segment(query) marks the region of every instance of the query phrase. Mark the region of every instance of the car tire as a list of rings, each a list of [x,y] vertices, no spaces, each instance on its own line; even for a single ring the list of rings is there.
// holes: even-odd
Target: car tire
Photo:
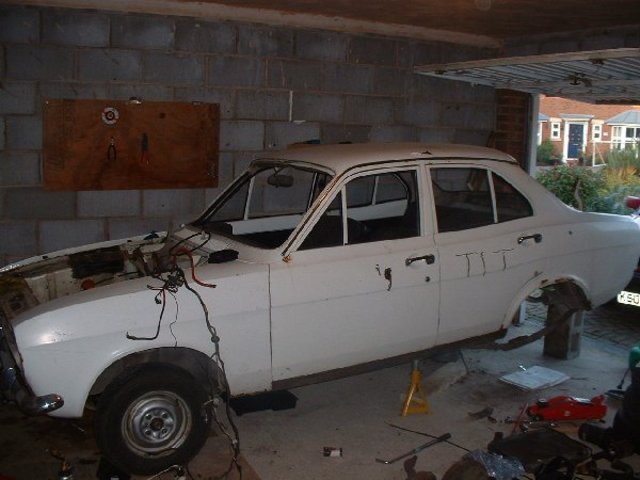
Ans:
[[[187,372],[169,366],[141,367],[112,383],[99,398],[96,415],[96,439],[103,456],[129,474],[154,474],[171,466],[185,464],[200,450],[208,436],[210,428],[209,410],[206,406],[207,395],[204,390]]]

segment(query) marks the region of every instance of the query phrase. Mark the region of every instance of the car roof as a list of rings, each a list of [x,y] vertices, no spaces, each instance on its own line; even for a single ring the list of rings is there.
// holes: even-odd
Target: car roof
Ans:
[[[299,146],[283,151],[266,153],[258,157],[258,160],[277,160],[289,162],[302,162],[320,165],[339,173],[359,165],[397,160],[428,159],[455,159],[466,160],[470,159],[495,160],[503,162],[517,163],[514,158],[502,152],[490,148],[470,145],[448,144],[413,143],[362,143],[356,144],[309,145]]]

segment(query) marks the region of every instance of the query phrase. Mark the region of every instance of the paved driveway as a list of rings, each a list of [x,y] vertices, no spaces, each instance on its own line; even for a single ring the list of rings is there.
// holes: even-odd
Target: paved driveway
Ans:
[[[592,311],[585,313],[583,334],[588,337],[596,339],[602,339],[627,348],[640,344],[640,308],[632,309],[632,307],[626,308],[621,308],[614,304],[602,306]],[[544,305],[535,303],[527,303],[527,320],[539,323],[543,323],[546,317],[546,308]]]

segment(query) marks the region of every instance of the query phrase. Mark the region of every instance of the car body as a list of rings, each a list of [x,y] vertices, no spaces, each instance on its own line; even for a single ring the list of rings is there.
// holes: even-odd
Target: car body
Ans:
[[[590,420],[601,419],[606,415],[607,411],[604,395],[599,395],[589,399],[580,398],[568,396],[558,396],[547,399],[540,399],[536,403],[527,408],[527,413],[532,419],[549,421],[560,420]]]
[[[617,304],[625,308],[633,309],[634,311],[640,307],[640,259],[639,259],[631,281],[628,284],[623,290],[619,292],[616,298]],[[631,196],[625,199],[625,204],[630,208],[634,210],[630,216],[640,225],[640,198]]]
[[[191,405],[166,400],[177,391],[186,396],[214,374],[217,389],[234,396],[285,388],[359,371],[393,361],[414,358],[435,347],[504,335],[521,303],[534,291],[570,284],[586,309],[609,300],[630,280],[632,262],[640,256],[640,228],[628,217],[580,212],[566,206],[522,170],[511,156],[484,147],[416,144],[365,144],[310,147],[269,153],[258,159],[210,205],[198,219],[165,237],[109,242],[37,257],[6,267],[0,282],[2,298],[4,387],[28,410],[64,417],[81,417],[88,398],[98,397],[99,443],[119,466],[146,473],[183,460],[198,449],[181,430],[178,439],[164,438],[166,428],[153,429],[139,417],[151,400],[164,415],[198,417]],[[118,435],[126,438],[120,451],[109,450]],[[109,424],[122,425],[120,431],[104,431]],[[140,391],[163,392],[151,399]],[[181,384],[183,377],[192,381],[190,389]],[[165,463],[148,461],[162,455]],[[151,426],[163,424],[159,417]]]

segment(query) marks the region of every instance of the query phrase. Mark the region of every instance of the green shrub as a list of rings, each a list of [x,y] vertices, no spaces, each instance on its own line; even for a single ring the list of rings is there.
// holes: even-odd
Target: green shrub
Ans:
[[[604,182],[601,174],[590,169],[581,167],[573,167],[562,165],[545,170],[537,175],[537,180],[566,204],[585,211],[601,211],[600,196],[604,189]]]
[[[552,141],[548,139],[542,141],[540,145],[537,147],[537,151],[536,160],[538,165],[555,165],[559,163],[560,157],[557,153],[554,145]]]

